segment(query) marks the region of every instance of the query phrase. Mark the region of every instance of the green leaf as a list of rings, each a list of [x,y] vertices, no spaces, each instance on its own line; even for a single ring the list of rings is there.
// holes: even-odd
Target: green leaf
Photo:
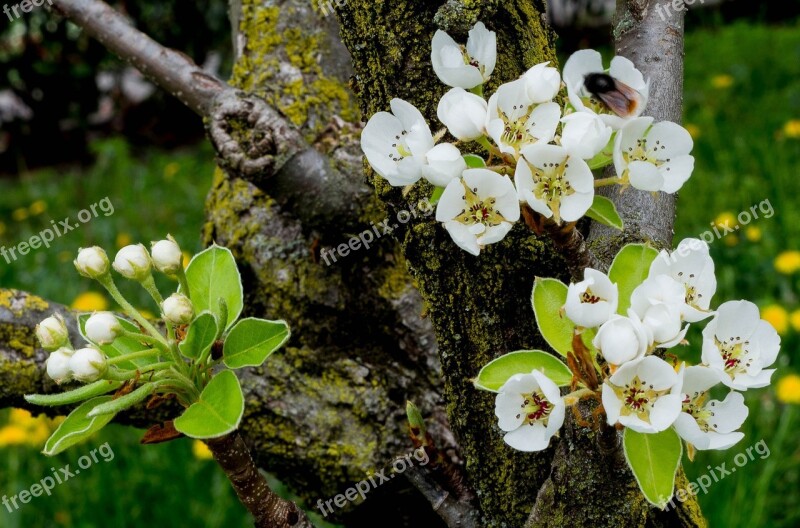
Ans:
[[[620,230],[623,230],[623,222],[613,202],[607,198],[599,195],[595,195],[592,205],[585,215],[600,223]]]
[[[592,171],[593,170],[603,168],[609,165],[613,162],[613,153],[615,141],[617,133],[615,131],[611,136],[606,146],[593,159],[586,161]]]
[[[155,385],[152,383],[148,383],[125,395],[102,404],[98,405],[86,415],[90,418],[97,416],[109,414],[115,414],[131,407],[142,401],[155,391]]]
[[[566,365],[551,354],[538,350],[522,350],[506,354],[492,361],[482,368],[474,382],[475,388],[496,392],[515,374],[527,374],[534,370],[541,371],[558,386],[568,386],[572,380],[572,373]]]
[[[210,311],[220,319],[220,325],[227,329],[238,319],[243,307],[243,292],[240,274],[233,255],[229,249],[215,245],[212,246],[194,256],[186,269],[186,274],[190,292],[190,297],[195,309],[195,313]],[[219,302],[220,297],[225,300],[228,310],[226,322],[221,320],[221,312]]]
[[[677,433],[671,428],[656,434],[650,434],[638,433],[626,427],[623,441],[625,457],[646,499],[654,505],[662,509],[666,506],[673,495],[675,475],[679,465],[682,454],[682,443]]]
[[[485,168],[486,166],[485,160],[480,156],[472,154],[467,154],[462,156],[469,168]]]
[[[179,345],[180,352],[186,357],[192,359],[196,359],[200,357],[212,346],[216,339],[218,330],[216,316],[209,311],[205,311],[196,317],[189,326],[185,339]]]
[[[223,362],[228,367],[234,369],[250,366],[259,366],[263,364],[267,357],[283,345],[291,335],[287,322],[280,320],[274,321],[252,318],[246,318],[238,322],[231,330],[225,340],[223,348]]]
[[[432,206],[436,205],[442,196],[445,189],[444,187],[435,187],[433,192],[430,198],[429,199],[429,204]]]
[[[98,348],[110,358],[135,352],[151,349],[153,346],[140,341],[133,337],[122,336],[115,339],[113,343],[106,345],[98,345]],[[156,358],[139,358],[137,359],[125,361],[117,364],[118,367],[125,370],[136,370],[158,361]],[[130,332],[141,333],[140,328],[135,324],[121,317],[115,316],[121,324],[125,330]],[[92,314],[86,313],[78,316],[79,328],[81,335],[88,341],[85,332],[85,323]]]
[[[643,282],[648,276],[651,263],[658,256],[658,252],[653,248],[642,244],[629,244],[622,248],[615,258],[609,270],[609,277],[612,283],[617,283],[619,295],[618,313],[625,316],[630,305],[630,298],[633,290]]]
[[[572,349],[572,341],[574,329],[574,324],[560,312],[565,303],[567,295],[567,286],[558,280],[550,278],[540,278],[536,277],[532,294],[532,303],[537,325],[546,342],[557,352],[564,356]]]
[[[188,408],[181,416],[174,420],[174,426],[180,432],[192,438],[201,439],[216,438],[234,431],[240,423],[244,410],[244,398],[238,379],[232,371],[224,370],[212,378],[201,394],[199,400]]]
[[[112,396],[102,396],[86,401],[75,409],[59,426],[47,441],[42,452],[48,456],[53,456],[86,439],[101,429],[113,419],[114,414],[108,414],[91,418],[87,416],[96,406],[112,400]]]
[[[45,395],[35,394],[24,396],[25,400],[33,404],[41,406],[58,406],[76,403],[91,398],[102,395],[115,390],[122,386],[123,382],[106,380],[99,380],[90,384],[81,386],[75,389],[65,392]]]

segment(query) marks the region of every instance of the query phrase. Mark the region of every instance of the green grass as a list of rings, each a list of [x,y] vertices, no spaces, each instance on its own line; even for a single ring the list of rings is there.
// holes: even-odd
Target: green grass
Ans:
[[[789,310],[798,309],[798,280],[775,273],[773,261],[781,251],[800,248],[800,177],[800,139],[787,138],[782,130],[786,122],[800,118],[800,27],[766,27],[741,24],[688,33],[686,47],[685,122],[700,132],[695,140],[696,173],[680,193],[676,239],[700,235],[721,212],[738,213],[769,199],[775,215],[751,222],[763,234],[759,242],[748,241],[741,230],[711,244],[719,282],[715,305],[730,299],[749,298],[760,305],[777,304]],[[202,205],[213,171],[212,154],[208,145],[169,154],[153,150],[132,154],[122,139],[97,143],[98,164],[86,170],[44,170],[15,181],[0,181],[0,245],[15,245],[48,226],[51,219],[74,218],[78,211],[108,196],[117,210],[111,217],[100,216],[57,240],[51,250],[40,249],[7,266],[0,257],[0,284],[33,291],[66,304],[93,285],[75,274],[71,263],[77,247],[95,244],[115,249],[119,232],[146,243],[172,233],[190,253],[200,249],[199,233],[203,219]],[[0,454],[0,491],[14,493],[48,474],[49,467],[73,462],[87,450],[108,440],[116,455],[113,462],[100,464],[55,491],[54,497],[40,498],[12,515],[0,506],[0,527],[189,526],[248,526],[247,517],[214,463],[193,459],[189,442],[181,441],[161,446],[140,447],[130,430],[113,426],[96,438],[51,461],[30,447],[3,448]],[[800,451],[795,437],[800,421],[798,409],[777,403],[774,388],[747,391],[750,417],[744,427],[745,439],[726,452],[699,452],[694,462],[684,464],[691,481],[723,463],[732,468],[736,456],[763,438],[770,450],[769,458],[757,457],[710,487],[699,498],[712,527],[791,527],[800,525]],[[778,377],[798,370],[798,334],[791,329],[784,337]],[[17,222],[13,213],[40,200],[47,204],[46,212]],[[145,294],[128,287],[124,292],[135,297],[141,306],[154,310]],[[733,82],[726,88],[716,88],[714,78],[728,75]],[[694,343],[684,354],[697,357],[697,333],[689,335]],[[6,415],[0,412],[0,426]]]

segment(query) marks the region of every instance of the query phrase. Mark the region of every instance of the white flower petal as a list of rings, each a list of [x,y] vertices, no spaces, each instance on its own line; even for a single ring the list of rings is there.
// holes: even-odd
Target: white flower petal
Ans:
[[[504,436],[504,441],[511,447],[520,451],[530,452],[543,450],[548,447],[550,438],[547,436],[545,426],[541,423],[533,423],[535,424],[522,426]]]
[[[656,192],[662,189],[665,183],[663,175],[654,164],[643,161],[633,161],[627,167],[628,171],[628,176],[630,183],[634,188],[645,191]]]
[[[661,190],[669,194],[676,193],[692,175],[694,168],[694,157],[689,155],[684,156],[678,156],[672,159],[658,168],[664,180]]]

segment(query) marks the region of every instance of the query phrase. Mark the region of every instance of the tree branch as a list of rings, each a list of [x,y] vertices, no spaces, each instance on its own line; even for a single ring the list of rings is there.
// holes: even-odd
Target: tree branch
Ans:
[[[360,178],[353,178],[335,168],[327,158],[306,141],[287,119],[258,96],[241,92],[205,72],[185,54],[165,47],[134,27],[120,14],[102,0],[53,0],[56,10],[74,22],[120,57],[205,119],[208,135],[215,148],[220,165],[232,175],[246,180],[278,199],[280,204],[297,216],[309,227],[325,233],[337,233],[356,227],[372,195]]]

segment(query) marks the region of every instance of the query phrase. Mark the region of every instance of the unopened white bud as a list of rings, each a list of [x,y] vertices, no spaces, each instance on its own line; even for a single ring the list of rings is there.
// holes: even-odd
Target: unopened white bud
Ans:
[[[137,245],[130,245],[123,248],[116,254],[113,265],[114,269],[123,276],[129,279],[138,281],[142,281],[148,277],[151,273],[152,261],[146,249],[141,243]]]
[[[72,380],[72,372],[70,366],[71,357],[74,352],[68,348],[61,348],[52,352],[49,356],[46,362],[46,371],[48,376],[59,384]]]
[[[165,320],[176,325],[189,324],[192,320],[194,316],[194,311],[193,306],[189,298],[182,294],[176,293],[165,300],[162,305],[162,310]]]
[[[112,314],[108,312],[94,313],[86,322],[85,327],[85,333],[88,339],[97,344],[103,345],[110,344],[118,337],[122,334],[123,330],[122,326],[117,318]]]
[[[58,313],[45,319],[38,324],[36,328],[36,336],[43,349],[53,351],[67,344],[69,335],[67,328],[63,319]]]
[[[167,239],[158,241],[152,243],[151,252],[153,264],[156,269],[161,272],[168,275],[174,275],[178,273],[182,267],[183,257],[181,249],[173,237],[168,235]]]
[[[88,347],[77,350],[71,357],[69,361],[69,367],[72,372],[72,376],[77,380],[86,383],[93,382],[101,378],[107,369],[106,357],[97,349],[92,347]]]
[[[75,267],[81,275],[89,278],[96,279],[109,273],[109,260],[104,250],[97,246],[93,247],[80,249],[77,257],[74,262]]]

